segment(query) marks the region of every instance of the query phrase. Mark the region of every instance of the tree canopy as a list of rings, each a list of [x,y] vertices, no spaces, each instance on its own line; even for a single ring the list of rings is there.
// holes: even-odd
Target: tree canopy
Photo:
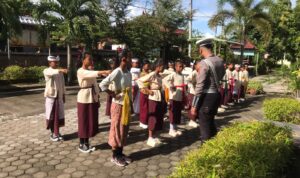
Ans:
[[[212,29],[221,24],[224,24],[224,31],[226,34],[230,34],[237,39],[243,44],[245,44],[245,42],[249,37],[251,30],[255,29],[262,37],[264,44],[268,44],[271,39],[272,34],[271,23],[271,19],[266,10],[269,6],[270,2],[268,0],[264,0],[256,3],[256,0],[219,0],[218,3],[219,7],[224,6],[227,2],[231,7],[231,9],[226,9],[220,8],[218,12],[209,20],[209,25]],[[243,60],[243,53],[244,47],[242,44],[241,55],[241,60]]]

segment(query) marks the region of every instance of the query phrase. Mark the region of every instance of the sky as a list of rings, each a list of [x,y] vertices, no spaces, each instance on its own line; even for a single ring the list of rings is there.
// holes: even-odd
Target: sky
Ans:
[[[215,30],[210,29],[207,24],[208,24],[208,22],[209,18],[217,12],[217,0],[193,0],[193,9],[195,10],[195,14],[193,20],[193,30],[196,30],[200,32],[204,35],[206,36],[210,36],[215,34]],[[135,0],[133,5],[138,7],[133,7],[133,6],[129,8],[131,10],[129,15],[133,17],[142,14],[143,10],[145,10],[140,7],[145,7],[147,2],[147,0]],[[182,4],[185,9],[189,9],[189,4],[190,0],[182,0]],[[294,8],[296,1],[297,0],[291,0]],[[257,2],[260,0],[256,0]]]
[[[201,33],[206,36],[211,36],[215,34],[215,30],[210,29],[207,24],[208,24],[208,22],[209,18],[217,12],[217,0],[193,0],[193,9],[195,12],[193,20],[193,25],[192,29]],[[133,0],[133,5],[129,7],[130,12],[129,13],[130,18],[141,15],[145,9],[143,8],[151,8],[151,2],[154,0]],[[183,8],[187,10],[189,9],[189,6],[190,0],[181,0]],[[296,2],[296,0],[291,0],[293,7],[295,6]],[[30,1],[36,2],[40,1],[38,0],[32,0]],[[259,0],[255,1],[259,2]]]

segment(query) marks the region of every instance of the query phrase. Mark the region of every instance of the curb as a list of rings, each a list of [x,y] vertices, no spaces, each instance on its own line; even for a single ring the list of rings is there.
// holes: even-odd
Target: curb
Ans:
[[[14,94],[18,94],[34,92],[44,91],[45,87],[45,84],[38,85],[32,84],[34,85],[22,86],[24,87],[19,87],[16,85],[9,86],[5,87],[1,87],[0,90],[0,96],[2,96]],[[75,84],[75,85],[65,87],[67,91],[78,90],[81,88],[77,85],[79,84]],[[103,80],[102,79],[100,79],[96,81],[99,83]]]

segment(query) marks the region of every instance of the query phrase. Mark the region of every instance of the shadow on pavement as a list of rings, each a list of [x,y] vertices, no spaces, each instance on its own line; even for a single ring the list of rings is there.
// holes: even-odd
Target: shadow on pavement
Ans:
[[[136,152],[131,154],[130,156],[134,161],[138,161],[144,159],[158,155],[167,155],[177,150],[181,150],[185,147],[189,146],[196,142],[200,140],[199,134],[199,130],[197,129],[193,129],[189,130],[184,130],[182,135],[178,137],[174,138],[165,137],[161,137],[161,139],[163,143],[164,144],[158,147],[152,148],[149,147],[149,149]],[[146,133],[142,140],[147,140],[147,135]],[[136,142],[138,140],[132,139],[132,143]]]

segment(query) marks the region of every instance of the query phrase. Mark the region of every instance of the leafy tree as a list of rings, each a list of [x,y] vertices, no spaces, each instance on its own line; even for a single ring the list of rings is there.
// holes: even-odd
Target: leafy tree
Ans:
[[[17,34],[20,34],[21,32],[21,25],[19,19],[19,7],[21,0],[6,0],[0,3],[0,39],[6,39]]]
[[[295,27],[293,33],[294,31],[294,47],[295,55],[297,59],[297,62],[299,62],[300,56],[300,20],[299,22],[300,16],[300,0],[297,0],[296,2],[296,6],[294,10],[293,11],[294,16],[293,20],[294,20]]]
[[[293,28],[293,17],[292,8],[290,0],[277,0],[270,9],[270,15],[273,21],[272,25],[273,37],[268,48],[268,50],[273,58],[277,59],[276,60],[285,58],[290,58],[292,53],[291,38],[291,28]]]
[[[72,79],[73,69],[71,57],[71,48],[72,44],[78,44],[81,42],[87,42],[83,39],[87,33],[94,30],[90,26],[96,25],[100,25],[99,29],[102,25],[106,23],[107,17],[105,13],[101,8],[97,0],[55,0],[57,1],[49,0],[41,0],[38,6],[36,14],[40,19],[44,19],[53,29],[51,36],[52,40],[58,43],[61,43],[67,46],[67,55],[68,69],[70,70],[68,74],[68,83],[70,83]],[[87,41],[91,40],[89,38]]]
[[[32,16],[33,10],[34,9],[36,8],[35,4],[31,1],[29,0],[23,0],[18,2],[19,4],[19,9],[20,15],[26,16],[24,15]]]
[[[187,23],[188,16],[183,9],[180,0],[161,0],[157,1],[154,1],[154,14],[157,19],[158,23],[156,23],[160,26],[161,36],[160,42],[162,50],[162,56],[165,61],[169,60],[168,59],[168,58],[172,58],[171,54],[170,49],[172,45],[175,45],[180,47],[185,44],[187,45],[187,35],[180,35],[176,34],[176,30],[186,27]]]
[[[132,3],[133,0],[107,0],[107,9],[108,13],[111,18],[111,23],[114,25],[110,28],[112,29],[111,34],[111,36],[118,40],[120,43],[124,43],[126,44],[129,42],[127,36],[127,34],[125,33],[127,21],[128,21],[127,18],[129,12],[128,7],[133,4]]]
[[[254,28],[257,31],[262,35],[262,38],[266,44],[270,41],[272,32],[271,27],[271,20],[269,16],[266,11],[266,9],[269,5],[270,1],[264,0],[256,3],[256,1],[254,0],[218,0],[219,7],[224,6],[227,2],[231,7],[231,9],[227,9],[219,8],[219,10],[209,21],[209,25],[212,29],[222,23],[226,22],[224,32],[232,34],[244,44],[248,38],[250,30]],[[242,63],[244,51],[244,47],[242,44],[241,49],[241,54],[240,59]]]
[[[132,20],[128,22],[126,26],[126,30],[125,31],[128,38],[128,45],[133,52],[134,55],[140,58],[152,58],[155,56],[152,56],[151,51],[157,48],[158,48],[159,44],[160,35],[160,29],[158,25],[157,24],[157,20],[154,16],[146,14],[143,14],[143,15],[136,17]]]

